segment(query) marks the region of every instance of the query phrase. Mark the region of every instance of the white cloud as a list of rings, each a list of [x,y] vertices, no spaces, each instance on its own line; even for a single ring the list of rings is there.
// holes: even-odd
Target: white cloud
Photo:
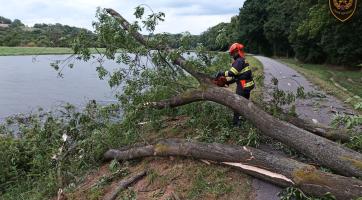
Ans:
[[[97,7],[111,7],[119,12],[131,21],[134,19],[133,14],[135,7],[141,4],[147,4],[156,12],[160,11],[166,13],[166,20],[158,27],[157,32],[165,32],[176,33],[188,31],[194,34],[198,34],[204,31],[209,27],[213,26],[221,22],[226,22],[230,21],[231,16],[237,15],[239,9],[242,5],[244,1],[232,1],[225,3],[225,1],[217,0],[210,1],[202,0],[195,1],[191,0],[159,0],[157,1],[145,0],[58,0],[0,0],[0,15],[13,19],[18,18],[26,24],[31,26],[35,23],[59,23],[92,29],[91,25],[95,18],[95,12]]]

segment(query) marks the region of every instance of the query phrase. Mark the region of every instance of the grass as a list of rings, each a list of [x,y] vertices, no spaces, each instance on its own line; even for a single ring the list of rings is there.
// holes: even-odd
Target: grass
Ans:
[[[74,54],[74,52],[72,48],[58,47],[4,47],[0,46],[0,56],[11,56],[30,55],[55,55],[70,54]],[[90,48],[90,52],[93,54],[98,53],[95,48]],[[97,48],[99,52],[105,52],[105,48]]]
[[[226,169],[218,169],[216,167],[211,167],[205,168],[206,167],[197,169],[196,174],[195,171],[192,175],[194,178],[191,184],[191,188],[188,192],[187,199],[200,199],[205,198],[205,196],[211,197],[213,198],[217,198],[223,195],[233,192],[233,186],[227,182],[229,182],[228,178],[226,174]],[[212,169],[212,168],[216,168],[217,169]]]
[[[347,99],[355,96],[362,97],[362,70],[346,70],[345,68],[328,66],[324,65],[310,64],[303,64],[299,62],[292,59],[279,59],[279,60],[302,74],[309,80],[313,83],[319,86],[320,88],[328,93],[333,95],[345,102]],[[353,105],[357,103],[355,98],[355,100],[350,101],[350,104]]]
[[[25,55],[39,55],[58,54],[73,54],[73,50],[71,48],[49,47],[0,47],[0,56],[6,56]]]

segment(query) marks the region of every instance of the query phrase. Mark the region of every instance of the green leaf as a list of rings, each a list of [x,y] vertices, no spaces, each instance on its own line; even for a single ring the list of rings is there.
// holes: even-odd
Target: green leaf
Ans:
[[[144,7],[140,6],[137,6],[135,9],[135,10],[134,14],[136,18],[141,19],[144,13],[144,9],[145,11]]]

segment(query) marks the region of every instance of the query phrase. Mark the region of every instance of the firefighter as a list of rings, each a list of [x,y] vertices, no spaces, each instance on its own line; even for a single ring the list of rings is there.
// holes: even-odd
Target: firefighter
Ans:
[[[244,98],[249,99],[251,90],[255,88],[255,84],[252,77],[252,73],[250,67],[248,63],[245,59],[245,55],[243,50],[244,46],[243,45],[238,43],[235,43],[230,46],[229,52],[230,56],[232,56],[234,60],[230,69],[230,70],[224,72],[220,72],[218,73],[216,78],[218,79],[222,77],[231,77],[232,79],[226,83],[228,84],[228,85],[236,82],[237,85],[236,90],[236,94],[237,94],[244,97]],[[233,119],[233,125],[238,126],[240,125],[241,121],[241,116],[237,113],[235,111]]]

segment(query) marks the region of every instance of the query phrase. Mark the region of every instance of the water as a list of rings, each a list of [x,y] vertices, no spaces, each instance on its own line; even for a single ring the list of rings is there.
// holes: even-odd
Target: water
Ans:
[[[60,78],[57,73],[49,64],[55,60],[66,59],[68,56],[63,55],[47,55],[43,56],[8,56],[0,57],[0,121],[9,116],[19,113],[28,113],[36,110],[40,107],[48,110],[67,102],[79,106],[86,104],[90,99],[102,103],[116,102],[114,95],[118,89],[111,89],[106,80],[100,80],[96,71],[98,64],[95,60],[87,62],[74,60],[74,68],[72,69],[65,67],[63,73],[65,78]],[[119,67],[119,65],[113,61],[105,61],[104,66],[111,71]]]

